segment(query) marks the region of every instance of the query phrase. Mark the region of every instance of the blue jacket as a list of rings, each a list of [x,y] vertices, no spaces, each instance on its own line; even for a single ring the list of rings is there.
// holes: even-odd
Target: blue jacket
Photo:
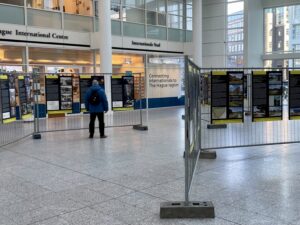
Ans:
[[[108,111],[108,103],[106,95],[103,89],[98,85],[92,85],[88,90],[85,95],[85,106],[88,112],[89,111],[91,113],[96,113],[101,112]],[[99,98],[100,96],[100,103],[97,105],[93,105],[89,103],[89,100],[91,95],[94,90],[98,90]]]

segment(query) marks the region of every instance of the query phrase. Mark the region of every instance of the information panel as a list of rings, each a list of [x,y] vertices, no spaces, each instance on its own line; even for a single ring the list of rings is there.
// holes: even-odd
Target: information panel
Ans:
[[[19,76],[18,79],[19,94],[20,104],[21,114],[24,115],[32,113],[31,98],[31,92],[30,77],[26,76]]]
[[[59,95],[60,83],[58,75],[46,75],[46,96],[47,106],[47,110],[59,110],[59,103],[60,97]]]
[[[1,90],[0,95],[1,93],[1,98],[2,116],[2,120],[9,119],[11,117],[10,110],[10,104],[9,89],[9,85],[8,76],[6,75],[0,75],[0,84]]]
[[[115,110],[126,110],[133,109],[134,105],[134,78],[133,76],[129,76],[115,75],[116,76],[112,76],[111,84],[112,98],[112,109]]]
[[[289,119],[291,120],[300,119],[300,70],[296,70],[298,71],[290,71],[289,74]]]
[[[211,75],[211,124],[239,123],[243,122],[243,110],[244,80],[243,82],[244,77],[244,73],[236,71],[233,72],[229,71],[228,72],[224,71],[213,71]]]
[[[252,121],[256,122],[263,121],[273,121],[282,119],[282,71],[253,71],[252,74]]]
[[[71,76],[61,76],[60,79],[60,109],[63,110],[70,110],[72,109],[73,97],[72,78]]]

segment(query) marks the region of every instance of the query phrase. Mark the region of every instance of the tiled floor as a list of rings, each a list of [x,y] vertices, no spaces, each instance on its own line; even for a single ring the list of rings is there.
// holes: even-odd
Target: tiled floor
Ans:
[[[163,224],[196,225],[232,225],[236,224],[249,225],[300,225],[300,144],[217,150],[217,160],[201,160],[198,165],[191,196],[193,200],[212,200],[216,209],[216,218],[203,220],[159,220],[159,204],[163,201],[182,200],[184,195],[184,164],[182,156],[184,145],[184,122],[180,119],[184,109],[174,108],[175,109],[153,110],[149,116],[149,131],[145,132],[136,131],[131,128],[111,128],[106,130],[109,138],[100,140],[97,135],[93,140],[88,139],[87,130],[45,133],[42,140],[27,139],[0,149],[0,225],[116,225],[120,224],[145,225]]]

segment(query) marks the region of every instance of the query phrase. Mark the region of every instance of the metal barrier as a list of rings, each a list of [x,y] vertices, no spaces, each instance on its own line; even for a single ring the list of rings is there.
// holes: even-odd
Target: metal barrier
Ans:
[[[300,134],[298,131],[300,127],[300,120],[289,120],[289,75],[291,71],[300,70],[297,68],[287,68],[206,68],[201,68],[201,74],[202,80],[207,79],[209,84],[207,89],[203,88],[202,96],[209,96],[202,102],[201,125],[202,129],[201,136],[201,149],[206,150],[222,148],[256,146],[264,145],[283,144],[300,142]],[[208,129],[208,126],[211,125],[212,117],[211,97],[212,91],[211,85],[212,75],[215,71],[232,72],[240,71],[245,75],[244,98],[243,102],[244,114],[243,122],[237,123],[223,121],[226,127],[215,129]],[[283,77],[282,92],[280,95],[282,111],[281,118],[274,120],[271,118],[256,119],[254,122],[253,113],[253,106],[252,106],[255,93],[253,93],[253,74],[261,72],[281,72]],[[205,81],[201,84],[204,85]]]
[[[127,76],[124,74],[114,74],[86,73],[82,74],[76,73],[62,73],[58,74],[48,73],[1,73],[0,78],[1,86],[0,125],[0,146],[14,142],[20,139],[31,135],[37,139],[41,138],[40,133],[46,132],[84,129],[88,129],[89,121],[89,113],[85,111],[84,100],[84,95],[88,87],[90,86],[93,79],[97,79],[101,85],[105,86],[105,80],[109,79],[111,82],[111,104],[112,108],[105,115],[105,127],[134,126],[135,129],[142,130],[146,130],[144,115],[147,110],[143,104],[145,97],[145,78],[140,74],[134,74]],[[21,79],[26,81],[26,84],[20,83]],[[3,103],[8,100],[8,107]],[[11,113],[14,109],[15,113]]]

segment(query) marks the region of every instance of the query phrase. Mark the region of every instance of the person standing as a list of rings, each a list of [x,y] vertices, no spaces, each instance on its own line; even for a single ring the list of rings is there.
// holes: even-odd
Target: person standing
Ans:
[[[94,134],[96,116],[98,118],[99,124],[100,138],[105,138],[107,137],[104,132],[105,125],[104,122],[104,112],[106,113],[108,110],[108,103],[107,98],[105,92],[100,86],[97,80],[92,80],[92,85],[88,90],[85,95],[85,106],[88,112],[90,112],[89,135],[90,133],[89,138],[93,138]]]

